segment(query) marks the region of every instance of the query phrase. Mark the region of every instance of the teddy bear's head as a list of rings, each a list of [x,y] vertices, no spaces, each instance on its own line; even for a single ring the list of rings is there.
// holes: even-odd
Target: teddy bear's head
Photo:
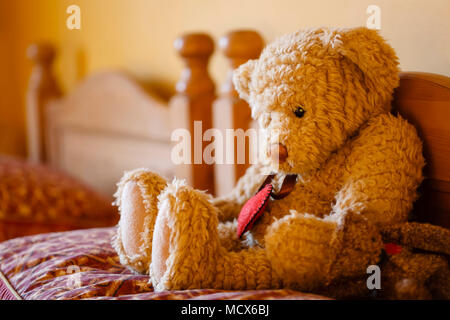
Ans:
[[[392,94],[399,81],[398,74],[398,62],[395,52],[376,31],[365,28],[347,29],[321,29],[302,31],[280,37],[264,49],[259,59],[249,61],[238,68],[234,73],[233,82],[241,98],[247,101],[251,107],[253,118],[258,121],[260,127],[267,130],[266,151],[273,164],[279,162],[279,170],[288,173],[306,174],[319,167],[325,161],[349,139],[356,134],[363,124],[376,115],[389,112]]]

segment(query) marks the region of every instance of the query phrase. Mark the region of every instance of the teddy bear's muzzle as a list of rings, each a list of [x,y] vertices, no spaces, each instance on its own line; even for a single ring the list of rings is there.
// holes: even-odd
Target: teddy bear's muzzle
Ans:
[[[288,156],[288,152],[286,147],[282,144],[280,143],[276,143],[278,144],[272,144],[270,147],[269,151],[269,155],[272,160],[277,162],[280,163],[284,163],[286,160]]]

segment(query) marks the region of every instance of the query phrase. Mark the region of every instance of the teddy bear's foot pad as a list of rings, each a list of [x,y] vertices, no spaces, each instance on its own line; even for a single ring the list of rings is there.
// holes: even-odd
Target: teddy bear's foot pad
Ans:
[[[150,268],[150,274],[155,291],[175,289],[185,289],[207,287],[212,283],[217,261],[216,257],[220,246],[217,228],[218,223],[217,210],[210,202],[210,196],[200,191],[194,190],[183,181],[175,179],[163,192],[160,196],[159,210],[154,227],[152,253],[152,262]]]
[[[153,232],[153,227],[158,210],[157,208],[158,196],[167,185],[167,183],[163,178],[147,169],[138,169],[126,173],[119,183],[119,188],[116,194],[116,201],[119,206],[121,215],[116,237],[113,242],[115,248],[119,255],[121,263],[130,267],[138,272],[147,273],[150,263]]]

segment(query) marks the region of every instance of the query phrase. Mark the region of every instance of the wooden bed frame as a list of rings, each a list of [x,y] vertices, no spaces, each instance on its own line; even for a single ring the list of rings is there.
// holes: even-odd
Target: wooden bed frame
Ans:
[[[214,42],[208,34],[184,34],[173,44],[186,65],[176,86],[176,95],[168,101],[158,98],[156,94],[144,88],[135,80],[122,72],[113,71],[95,74],[86,78],[71,92],[63,96],[51,69],[56,50],[49,44],[35,44],[30,47],[28,55],[34,62],[27,95],[28,149],[29,160],[46,163],[67,172],[107,195],[112,195],[124,171],[140,167],[149,167],[169,179],[174,176],[187,179],[191,186],[214,193],[217,184],[220,194],[230,190],[247,166],[229,167],[223,166],[226,173],[214,178],[214,166],[205,164],[175,165],[169,160],[173,144],[170,139],[173,128],[184,128],[193,133],[193,121],[202,121],[203,132],[213,126],[212,110],[215,110],[215,128],[247,128],[251,120],[248,105],[237,97],[229,75],[218,97],[215,92],[215,85],[208,72],[208,61],[214,50]],[[250,30],[237,30],[229,33],[220,39],[220,47],[230,62],[230,71],[249,59],[258,57],[263,46],[262,38],[258,33]],[[192,155],[195,144],[191,141]],[[229,117],[221,117],[225,112]],[[203,143],[202,149],[209,143]]]
[[[426,178],[419,189],[421,196],[414,206],[413,213],[415,219],[450,228],[450,78],[445,76],[435,74],[415,72],[406,72],[401,74],[400,86],[395,91],[393,103],[393,111],[399,113],[416,127],[423,142],[425,159],[427,163],[424,172]]]
[[[250,112],[247,104],[238,98],[229,74],[217,98],[215,94],[215,85],[208,73],[208,61],[214,50],[213,40],[206,34],[188,34],[175,40],[175,47],[186,64],[176,88],[177,94],[169,101],[161,100],[150,92],[144,90],[136,81],[120,72],[108,72],[90,76],[69,94],[62,96],[50,69],[56,52],[50,45],[33,45],[28,53],[35,63],[31,77],[27,100],[30,159],[48,163],[52,166],[65,170],[99,190],[111,195],[124,170],[140,167],[149,167],[161,173],[168,178],[175,176],[186,178],[192,186],[218,194],[228,192],[247,166],[216,165],[215,167],[205,164],[182,166],[175,166],[169,161],[172,144],[170,140],[171,128],[185,128],[193,132],[193,120],[203,121],[203,131],[213,126],[222,130],[229,128],[247,128],[251,125]],[[398,113],[415,125],[424,143],[424,151],[427,162],[425,170],[426,178],[420,189],[421,196],[415,205],[413,214],[416,220],[429,222],[450,228],[450,77],[426,73],[406,72],[401,74],[400,86],[394,91],[393,112]],[[241,30],[229,33],[220,40],[220,47],[230,61],[230,71],[249,59],[258,57],[263,46],[263,40],[257,32]]]

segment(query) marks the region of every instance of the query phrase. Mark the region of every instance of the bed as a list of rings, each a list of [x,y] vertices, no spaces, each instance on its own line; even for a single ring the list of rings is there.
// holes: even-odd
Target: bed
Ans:
[[[232,89],[225,90],[216,100],[214,93],[214,84],[207,74],[205,60],[212,52],[212,44],[206,35],[186,35],[175,44],[180,53],[187,60],[187,68],[197,67],[205,68],[195,73],[201,81],[192,87],[193,78],[185,74],[177,86],[178,93],[169,103],[169,112],[163,102],[154,100],[121,74],[111,73],[96,76],[87,80],[68,96],[62,98],[57,91],[47,91],[39,101],[45,101],[49,111],[44,123],[46,139],[35,141],[35,159],[46,161],[59,168],[65,168],[89,183],[89,176],[94,174],[100,175],[90,183],[105,192],[112,192],[111,181],[117,181],[117,176],[127,165],[138,166],[134,157],[140,157],[141,149],[150,148],[148,158],[139,159],[158,170],[166,166],[168,176],[181,172],[176,168],[155,162],[151,156],[159,145],[164,149],[170,146],[166,132],[158,130],[158,134],[164,133],[158,141],[143,117],[147,108],[158,109],[160,120],[171,121],[170,110],[176,110],[185,126],[189,129],[190,121],[198,116],[201,106],[213,109],[221,107],[230,114],[224,114],[223,119],[228,119],[221,127],[232,126],[237,122],[231,119],[247,119],[248,111],[234,110],[243,103],[237,99]],[[135,274],[120,265],[117,255],[111,246],[111,238],[115,232],[115,227],[101,228],[42,234],[16,238],[0,243],[0,298],[5,299],[328,299],[322,296],[287,290],[229,291],[207,289],[154,293],[146,275]],[[421,196],[414,206],[411,216],[413,220],[432,223],[450,229],[450,78],[439,75],[404,71],[401,75],[400,86],[394,91],[393,112],[400,114],[414,124],[424,142],[424,151],[427,162],[425,170],[426,178],[420,188]],[[120,132],[120,121],[106,120],[100,132],[86,125],[88,111],[100,106],[96,117],[101,118],[102,100],[92,103],[85,100],[86,109],[82,113],[83,98],[98,94],[96,99],[109,99],[107,93],[116,93],[113,100],[123,99],[113,106],[119,110],[129,97],[143,112],[136,120],[138,124],[135,129],[144,131],[128,136],[128,125]],[[92,162],[102,158],[88,151],[98,147],[110,139],[111,148],[116,148],[118,143],[136,145],[132,151],[128,150],[133,156],[119,162],[114,151],[104,158],[114,157],[110,164],[114,169],[111,175],[88,166],[73,168],[72,152],[80,152]],[[209,180],[209,187],[213,189],[213,172],[201,166],[182,168],[196,186],[206,182],[198,177],[200,169]],[[258,51],[258,36],[246,34],[237,35],[236,39],[253,39],[252,54],[246,51],[240,61],[245,61]],[[80,123],[68,122],[69,109]],[[76,151],[62,148],[68,142],[77,147]],[[83,142],[89,137],[95,139],[89,147]],[[124,112],[119,119],[129,119],[129,112]],[[232,58],[239,49],[226,51]],[[239,127],[250,126],[250,120],[245,120]],[[201,52],[200,57],[192,52]],[[98,126],[98,121],[90,125]],[[121,142],[125,135],[128,139]],[[101,96],[98,90],[104,90]],[[240,63],[235,62],[233,68]]]

